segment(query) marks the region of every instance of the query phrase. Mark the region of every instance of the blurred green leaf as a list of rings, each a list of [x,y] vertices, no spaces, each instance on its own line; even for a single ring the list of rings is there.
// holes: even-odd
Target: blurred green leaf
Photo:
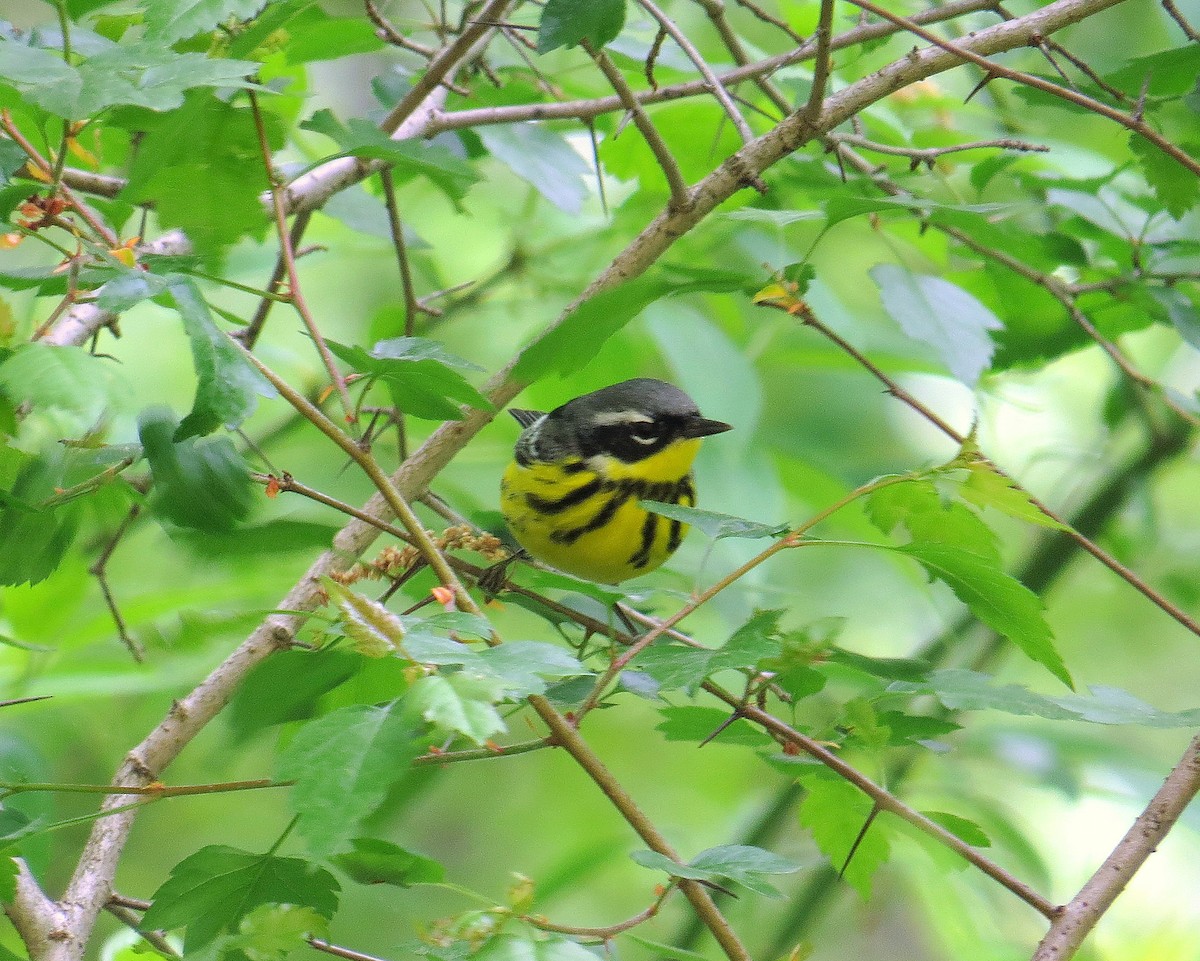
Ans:
[[[788,530],[788,524],[768,525],[713,511],[654,501],[639,501],[640,505],[655,513],[694,526],[710,538],[719,539],[728,537],[754,539],[783,536]]]
[[[591,167],[561,134],[538,125],[521,124],[480,128],[479,136],[490,153],[538,190],[550,202],[569,214],[579,214],[588,195],[588,189],[584,179],[592,174]]]
[[[411,709],[398,702],[382,707],[359,705],[343,708],[302,726],[279,759],[279,778],[296,782],[291,791],[291,804],[299,816],[297,829],[314,855],[322,856],[341,851],[348,840],[357,833],[359,822],[378,807],[392,785],[404,775],[410,761],[421,753],[425,745]]]
[[[552,372],[561,376],[581,370],[605,341],[623,327],[647,306],[668,292],[662,283],[643,277],[594,295],[570,311],[553,327],[534,341],[520,353],[512,374],[515,380],[531,383]]]
[[[207,305],[193,281],[180,275],[171,279],[168,288],[188,335],[198,383],[192,409],[174,434],[177,441],[210,433],[221,426],[237,428],[252,414],[257,404],[257,395],[276,397],[276,390],[247,359],[227,335],[215,326]]]
[[[352,839],[352,851],[336,855],[330,860],[355,881],[361,884],[383,884],[406,888],[416,884],[441,882],[444,878],[445,870],[441,863],[406,850],[385,840],[367,837]]]
[[[224,957],[235,957],[234,952],[243,952],[248,961],[283,961],[294,950],[307,946],[310,937],[324,937],[328,936],[329,920],[312,908],[288,904],[261,904],[240,920],[237,936],[223,940],[220,949]]]
[[[495,678],[466,673],[446,674],[439,673],[420,678],[414,683],[410,697],[411,706],[428,722],[440,731],[454,736],[461,735],[478,744],[484,744],[494,735],[506,730],[506,726],[495,706],[504,696],[508,684]]]
[[[1137,134],[1130,136],[1130,148],[1137,157],[1147,181],[1158,199],[1175,220],[1179,220],[1200,201],[1200,179],[1176,160]],[[1200,155],[1200,143],[1178,145],[1190,156]]]
[[[932,672],[927,681],[922,683],[896,682],[888,688],[895,692],[932,694],[950,710],[997,710],[1014,715],[1031,715],[1056,720],[1075,720],[1101,724],[1124,724],[1166,729],[1193,727],[1200,723],[1200,708],[1176,712],[1158,710],[1119,688],[1097,685],[1090,688],[1090,694],[1041,695],[1022,685],[1012,684],[997,685],[994,678],[986,674],[962,669],[946,669]]]
[[[873,875],[890,855],[889,832],[883,814],[874,819],[863,835],[862,831],[873,809],[873,803],[869,797],[847,782],[821,775],[801,778],[807,792],[800,806],[800,824],[811,831],[815,842],[831,864],[864,900],[869,899]]]
[[[116,383],[110,360],[97,357],[83,348],[68,346],[57,346],[37,342],[20,345],[0,363],[0,388],[14,401],[38,407],[55,407],[80,413],[93,413],[102,407],[112,392]]]
[[[731,880],[760,895],[775,898],[783,897],[779,891],[764,880],[764,876],[794,873],[801,869],[801,865],[761,848],[745,845],[725,845],[705,850],[686,864],[680,864],[654,851],[642,850],[631,852],[631,858],[641,866],[664,871],[673,877],[712,881]]]
[[[327,340],[327,345],[336,356],[354,369],[386,384],[397,407],[410,415],[435,420],[460,420],[463,416],[459,403],[483,410],[492,410],[490,402],[455,369],[476,369],[473,365],[448,353],[438,343],[422,338],[404,337],[378,342],[369,353],[362,348]]]
[[[979,825],[970,820],[954,814],[936,811],[922,811],[923,815],[946,829],[966,843],[974,847],[986,848],[991,846],[991,840]]]
[[[212,30],[230,19],[251,19],[263,6],[260,0],[148,0],[145,6],[146,39],[168,45],[201,32]]]
[[[974,386],[989,366],[996,346],[987,332],[1001,329],[1004,325],[988,308],[961,288],[939,277],[912,273],[895,264],[880,264],[869,271],[879,288],[884,308],[908,335],[933,347],[952,374],[968,386]]]
[[[585,39],[598,49],[616,38],[625,24],[625,0],[549,0],[543,8],[538,30],[537,53],[545,54],[559,47],[573,47]]]
[[[278,652],[255,667],[238,688],[230,704],[227,715],[229,726],[235,737],[241,742],[268,727],[314,716],[320,698],[355,675],[361,666],[362,660],[349,652],[337,650],[320,650],[314,651],[287,650]]]
[[[142,918],[147,927],[168,930],[186,927],[186,948],[190,951],[202,948],[261,904],[280,903],[310,907],[325,919],[331,918],[338,904],[339,885],[335,878],[326,871],[298,858],[283,858],[268,854],[257,854],[222,845],[213,845],[202,848],[176,865],[167,880],[154,894],[152,904]]]
[[[246,465],[226,436],[198,441],[194,436],[180,441],[175,440],[179,430],[172,412],[160,408],[146,410],[139,419],[139,435],[155,482],[150,501],[151,508],[158,516],[182,527],[211,532],[229,531],[248,516],[253,502],[253,493]]]

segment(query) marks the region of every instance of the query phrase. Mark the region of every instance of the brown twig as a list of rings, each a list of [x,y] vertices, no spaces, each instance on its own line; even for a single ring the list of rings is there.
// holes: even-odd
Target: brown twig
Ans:
[[[107,564],[119,544],[128,532],[142,510],[141,503],[133,503],[114,533],[108,540],[97,559],[89,566],[88,571],[96,579],[117,631],[118,637],[135,661],[140,663],[145,660],[145,649],[138,640],[131,635],[110,586],[107,574]]]
[[[346,421],[351,422],[355,421],[354,407],[348,392],[346,382],[309,309],[301,287],[295,261],[295,250],[286,220],[287,215],[271,156],[270,148],[256,92],[248,91],[259,146],[267,174],[280,247],[280,257],[283,262],[288,282],[288,292],[290,301],[307,328],[311,339],[341,400]]]
[[[687,184],[670,149],[627,83],[624,77],[608,55],[585,40],[580,45],[590,55],[629,114],[638,130],[649,147],[665,177],[670,193],[670,209],[685,210],[691,205],[691,199]]]
[[[1137,818],[1126,834],[1075,897],[1059,911],[1033,956],[1032,961],[1065,961],[1070,958],[1132,878],[1167,835],[1183,812],[1200,791],[1200,736],[1192,740],[1180,760],[1149,804]]]

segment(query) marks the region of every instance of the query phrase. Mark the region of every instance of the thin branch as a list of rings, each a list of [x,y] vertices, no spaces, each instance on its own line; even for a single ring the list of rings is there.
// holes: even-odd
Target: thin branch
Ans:
[[[260,151],[267,174],[280,250],[280,257],[284,263],[288,281],[288,292],[291,303],[303,322],[330,378],[339,395],[347,423],[355,420],[354,407],[348,392],[346,382],[314,319],[303,295],[295,262],[295,250],[286,220],[287,216],[273,163],[264,123],[256,92],[248,91]]]
[[[891,395],[914,410],[957,444],[962,445],[967,438],[939,415],[902,387],[854,346],[818,320],[808,306],[795,309],[804,323],[834,343],[883,384]],[[1066,526],[1063,520],[1037,497],[1025,491],[1031,503],[1050,518],[1063,524],[1066,528],[1065,533],[1083,549],[1141,593],[1156,606],[1190,632],[1200,638],[1200,623],[1152,587],[1135,573],[1088,538]],[[1025,490],[994,462],[988,461],[992,469],[1013,481],[1014,485]]]
[[[161,931],[146,931],[141,929],[141,920],[133,909],[111,901],[104,907],[108,912],[129,928],[137,933],[160,954],[169,958],[182,958],[183,956],[170,942]]]
[[[1190,23],[1178,9],[1173,0],[1160,0],[1164,9],[1175,21],[1184,33],[1188,40],[1195,42],[1200,41],[1200,33]]]
[[[791,727],[755,705],[746,703],[711,682],[704,682],[703,688],[729,705],[739,709],[743,717],[759,725],[772,734],[801,749],[870,797],[880,809],[891,812],[960,855],[979,870],[1002,885],[1045,917],[1053,920],[1060,909],[1025,883],[982,855],[974,848],[943,827],[902,802],[888,791],[875,783],[818,742]]]
[[[1032,961],[1065,961],[1072,956],[1098,921],[1172,828],[1185,809],[1200,791],[1200,736],[1192,740],[1179,762],[1151,801],[1108,857],[1074,898],[1063,907],[1035,952]]]
[[[670,194],[669,208],[683,210],[690,206],[691,198],[686,182],[671,151],[629,86],[621,72],[603,50],[598,50],[587,41],[581,41],[581,45],[592,58],[611,86],[653,154],[666,179]]]
[[[942,147],[928,148],[919,148],[882,144],[854,134],[829,134],[829,141],[838,144],[848,144],[873,152],[896,156],[901,156],[910,159],[913,169],[922,163],[932,167],[940,156],[960,152],[981,149],[997,149],[1027,152],[1048,152],[1050,147],[1010,138],[975,141]]]
[[[1001,77],[1045,92],[1111,120],[1138,134],[1194,174],[1200,177],[1200,161],[1161,135],[1135,113],[1127,114],[1093,98],[1030,74],[1004,67],[963,45],[947,41],[924,29],[911,20],[892,13],[867,0],[846,0],[854,5],[886,19],[944,50],[986,69],[988,77]],[[1121,0],[1109,0],[1108,6]]]
[[[522,919],[534,927],[542,930],[569,935],[591,941],[608,942],[618,935],[634,928],[656,917],[662,905],[674,886],[668,884],[647,908],[624,921],[601,927],[569,926],[552,922],[541,916],[522,915]]]
[[[365,10],[370,20],[377,27],[377,35],[387,43],[419,54],[427,59],[434,57],[436,53],[435,49],[407,38],[397,30],[381,13],[373,0],[364,0]]]
[[[405,336],[412,336],[415,330],[417,313],[435,314],[438,312],[422,305],[416,296],[402,223],[396,201],[394,182],[390,168],[385,167],[380,170],[380,179],[384,194],[385,208],[387,212],[390,231],[400,276],[405,306]]]
[[[723,84],[682,30],[651,0],[639,0],[640,5],[659,23],[661,29],[671,36],[696,67],[709,85],[712,93],[720,103],[738,131],[743,143],[747,143],[754,138],[753,132],[733,102]]]
[[[89,567],[88,572],[96,578],[104,600],[113,619],[119,638],[137,663],[145,660],[145,649],[130,633],[111,590],[107,574],[107,564],[117,547],[139,515],[143,506],[139,503],[133,503],[116,530],[105,545],[96,561]]]
[[[282,246],[265,289],[265,295],[260,297],[258,305],[249,323],[231,335],[248,348],[253,349],[262,333],[273,305],[280,299],[279,293],[283,287],[288,272],[286,252]],[[298,212],[293,219],[289,239],[289,250],[296,250],[311,220],[313,211],[305,209]],[[291,296],[285,298],[291,303]]]

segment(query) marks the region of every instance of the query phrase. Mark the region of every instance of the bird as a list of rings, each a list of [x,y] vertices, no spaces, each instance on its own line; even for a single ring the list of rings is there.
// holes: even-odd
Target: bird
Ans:
[[[514,538],[528,554],[567,574],[600,584],[616,584],[660,567],[679,546],[689,526],[646,510],[638,501],[649,500],[692,507],[697,502],[692,467],[702,438],[730,430],[732,425],[702,416],[695,401],[681,389],[658,379],[635,378],[582,395],[548,412],[510,408],[510,412],[523,428],[501,483],[501,511]]]

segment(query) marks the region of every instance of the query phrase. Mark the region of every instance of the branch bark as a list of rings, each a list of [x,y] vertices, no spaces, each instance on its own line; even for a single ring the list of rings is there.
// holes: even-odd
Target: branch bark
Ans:
[[[1074,898],[1062,909],[1032,957],[1034,961],[1064,961],[1073,956],[1087,935],[1166,836],[1182,813],[1200,790],[1200,736],[1191,741],[1182,757],[1153,798],[1109,856]]]

